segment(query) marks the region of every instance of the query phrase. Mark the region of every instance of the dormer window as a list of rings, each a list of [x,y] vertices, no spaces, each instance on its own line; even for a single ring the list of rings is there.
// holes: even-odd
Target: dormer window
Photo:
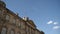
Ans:
[[[6,20],[9,20],[10,18],[10,16],[8,15],[6,15]]]

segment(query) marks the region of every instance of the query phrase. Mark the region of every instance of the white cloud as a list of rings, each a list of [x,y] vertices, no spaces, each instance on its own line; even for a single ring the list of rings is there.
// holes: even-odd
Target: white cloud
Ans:
[[[53,29],[60,29],[60,26],[54,26]]]
[[[52,24],[53,22],[54,21],[50,21],[46,24]]]
[[[57,22],[52,23],[55,25],[59,23]]]
[[[46,24],[48,24],[57,25],[53,27],[54,30],[59,29],[60,29],[60,26],[57,26],[58,22],[50,21]]]

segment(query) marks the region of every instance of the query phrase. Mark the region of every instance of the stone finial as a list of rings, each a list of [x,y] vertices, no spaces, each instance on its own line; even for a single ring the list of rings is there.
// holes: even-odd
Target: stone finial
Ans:
[[[30,19],[27,17],[23,17],[23,21],[24,20],[26,21]]]

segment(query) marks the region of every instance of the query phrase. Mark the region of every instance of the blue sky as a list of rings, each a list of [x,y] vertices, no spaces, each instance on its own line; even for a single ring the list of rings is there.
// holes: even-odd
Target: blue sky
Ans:
[[[45,34],[60,34],[59,30],[60,32],[60,0],[3,0],[6,4],[7,8],[11,10],[15,13],[17,13],[15,12],[19,13],[19,16],[22,17],[26,16],[30,18],[32,20],[33,20],[39,30],[41,30],[45,32]]]

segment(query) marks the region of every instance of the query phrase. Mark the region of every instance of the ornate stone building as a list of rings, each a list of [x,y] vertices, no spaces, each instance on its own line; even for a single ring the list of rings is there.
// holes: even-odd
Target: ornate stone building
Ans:
[[[27,17],[22,18],[18,16],[19,15],[12,12],[12,11],[7,8],[6,9],[6,4],[2,1],[0,0],[0,34],[44,34],[44,31],[43,33],[36,28],[36,26],[32,20],[31,20]]]

